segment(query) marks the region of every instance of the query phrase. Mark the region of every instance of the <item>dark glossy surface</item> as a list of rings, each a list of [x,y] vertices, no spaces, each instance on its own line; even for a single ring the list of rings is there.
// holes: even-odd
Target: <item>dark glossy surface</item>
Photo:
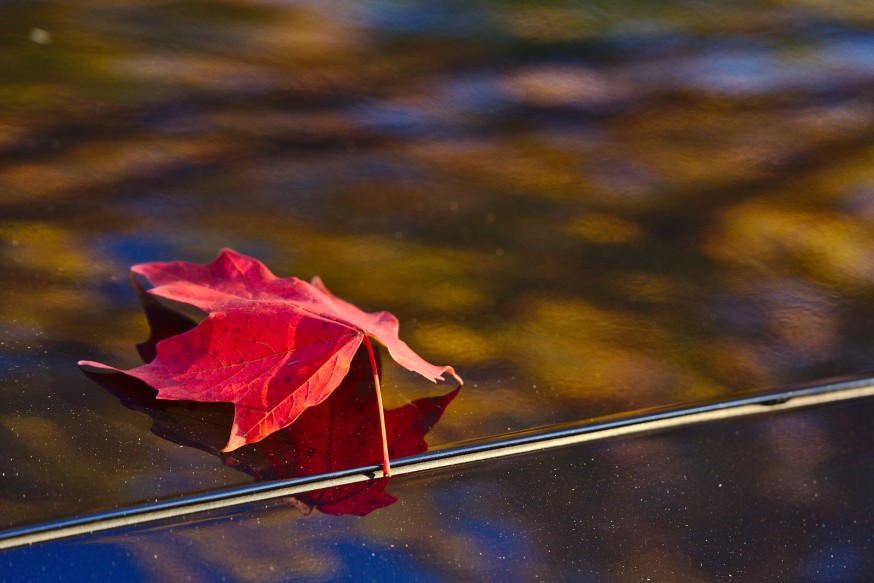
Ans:
[[[581,446],[392,481],[388,489],[400,499],[397,504],[364,517],[301,514],[291,503],[98,536],[77,538],[10,551],[1,556],[6,575],[19,580],[50,580],[74,565],[83,572],[158,581],[217,579],[256,581],[309,580],[443,580],[708,581],[865,581],[874,567],[874,510],[869,499],[874,483],[874,399],[696,427],[598,445]]]
[[[152,260],[210,261],[222,245],[255,255],[280,275],[321,276],[335,293],[369,310],[389,309],[402,320],[401,336],[428,359],[455,364],[468,383],[428,440],[437,444],[657,405],[735,394],[739,391],[869,370],[874,352],[874,99],[874,31],[865,3],[820,1],[531,3],[527,2],[92,2],[5,3],[0,10],[0,482],[1,526],[18,525],[250,481],[206,452],[169,443],[150,432],[151,419],[127,408],[76,370],[79,358],[132,366],[147,327],[126,274],[131,263]],[[394,367],[385,367],[387,405],[394,407],[441,391]]]

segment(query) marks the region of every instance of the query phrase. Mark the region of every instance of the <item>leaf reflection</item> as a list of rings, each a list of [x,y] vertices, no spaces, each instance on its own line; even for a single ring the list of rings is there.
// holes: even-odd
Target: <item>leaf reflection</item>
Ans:
[[[261,481],[309,476],[378,464],[382,459],[375,389],[366,349],[359,349],[352,361],[349,373],[327,400],[306,410],[293,424],[256,443],[247,445],[229,453],[222,453],[228,429],[234,418],[233,404],[156,399],[157,391],[137,379],[121,374],[101,374],[85,371],[86,375],[117,397],[125,407],[148,414],[153,420],[151,431],[156,435],[171,442],[203,450],[220,458],[224,464],[249,474]],[[420,453],[428,449],[424,437],[435,425],[459,391],[460,387],[443,396],[419,399],[399,408],[385,411],[389,453],[392,459]],[[397,499],[385,491],[389,478],[307,492],[287,500],[307,515],[314,509],[333,515],[352,514],[361,516],[394,503]],[[146,362],[154,357],[156,343],[195,326],[193,321],[165,307],[142,291],[140,295],[151,330],[149,339],[136,347]]]

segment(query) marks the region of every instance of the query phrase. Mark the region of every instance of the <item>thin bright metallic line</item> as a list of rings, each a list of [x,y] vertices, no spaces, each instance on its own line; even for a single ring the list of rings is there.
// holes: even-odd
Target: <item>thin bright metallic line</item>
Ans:
[[[685,407],[659,409],[637,414],[613,416],[580,424],[544,428],[500,437],[492,440],[433,450],[422,454],[392,461],[393,475],[397,476],[439,469],[572,445],[766,413],[804,408],[822,404],[874,396],[874,380],[867,378],[842,381],[809,387]],[[318,489],[335,487],[374,479],[382,474],[380,465],[372,465],[329,474],[254,484],[231,489],[190,496],[13,529],[0,533],[0,550],[148,523],[280,498]]]

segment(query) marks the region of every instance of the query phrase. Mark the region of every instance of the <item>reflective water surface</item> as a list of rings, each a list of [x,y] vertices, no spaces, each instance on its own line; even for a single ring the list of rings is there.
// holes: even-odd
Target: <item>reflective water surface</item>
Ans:
[[[874,456],[869,445],[874,437],[874,399],[859,402],[719,423],[599,445],[587,445],[449,471],[399,478],[393,485],[398,503],[364,517],[313,514],[305,517],[291,505],[280,504],[153,527],[60,541],[9,551],[2,556],[6,575],[22,580],[50,579],[71,563],[91,568],[82,572],[119,579],[267,581],[629,581],[781,581],[866,582],[874,566],[874,513],[869,500],[874,481]]]
[[[223,245],[260,258],[278,275],[321,276],[334,292],[368,310],[388,309],[401,320],[401,337],[429,361],[453,364],[467,383],[428,441],[437,444],[621,411],[872,369],[874,333],[874,21],[865,3],[810,0],[710,2],[349,2],[90,0],[72,5],[52,1],[4,3],[0,9],[0,402],[0,526],[9,526],[250,481],[206,452],[173,444],[150,432],[151,418],[124,405],[77,370],[80,358],[134,367],[148,330],[126,272],[132,263],[159,260],[210,261]],[[386,362],[385,395],[390,408],[446,391]]]

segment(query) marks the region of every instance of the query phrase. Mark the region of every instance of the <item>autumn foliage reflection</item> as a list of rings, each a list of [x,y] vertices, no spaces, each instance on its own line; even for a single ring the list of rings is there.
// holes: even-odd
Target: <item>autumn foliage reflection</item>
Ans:
[[[151,432],[171,442],[200,449],[221,458],[224,464],[249,474],[259,480],[271,480],[310,476],[377,464],[382,460],[375,388],[366,349],[361,348],[354,356],[348,375],[327,400],[307,410],[291,425],[254,444],[249,444],[229,453],[222,453],[234,415],[233,404],[156,399],[156,390],[139,380],[120,373],[106,374],[86,372],[88,376],[110,391],[127,407],[148,414],[153,420]],[[390,458],[394,459],[420,453],[428,449],[424,437],[435,425],[458,392],[458,388],[443,396],[419,399],[399,408],[384,411]],[[306,514],[316,509],[328,514],[352,514],[361,516],[394,503],[397,499],[385,491],[389,478],[304,493],[288,500]],[[137,347],[146,362],[155,356],[155,345],[165,338],[182,332],[194,326],[194,322],[186,317],[166,308],[145,293],[140,293],[151,330],[149,339]]]

